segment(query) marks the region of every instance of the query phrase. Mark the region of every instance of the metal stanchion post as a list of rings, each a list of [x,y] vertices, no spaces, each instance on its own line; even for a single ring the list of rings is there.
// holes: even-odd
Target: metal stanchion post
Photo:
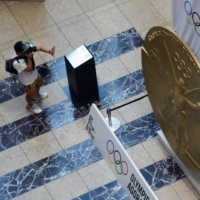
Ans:
[[[145,95],[141,97],[125,104],[114,108],[113,109],[107,108],[107,110],[108,118],[105,118],[105,120],[108,124],[110,127],[114,132],[120,128],[120,122],[117,118],[111,117],[111,111],[118,109],[131,103],[135,102],[148,96],[149,95]]]
[[[113,127],[112,126],[111,113],[111,109],[109,108],[107,108],[108,122],[109,126]]]
[[[114,132],[118,130],[120,127],[120,122],[117,118],[111,117],[111,109],[109,108],[107,108],[107,112],[108,118],[105,118],[106,121],[110,127]]]

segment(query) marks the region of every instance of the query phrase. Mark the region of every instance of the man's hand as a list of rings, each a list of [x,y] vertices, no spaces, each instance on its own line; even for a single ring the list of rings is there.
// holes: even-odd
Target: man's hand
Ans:
[[[33,57],[33,53],[31,51],[28,55],[27,53],[27,59],[28,61],[27,66],[24,70],[24,71],[31,72],[33,68],[32,57]]]
[[[51,50],[49,50],[44,47],[40,46],[36,46],[37,51],[41,51],[47,53],[48,53],[54,57],[55,57],[55,46],[52,47]]]
[[[28,55],[27,53],[27,58],[30,59],[33,57],[33,53],[31,51]]]
[[[55,46],[53,46],[51,50],[49,52],[54,58],[55,56]]]

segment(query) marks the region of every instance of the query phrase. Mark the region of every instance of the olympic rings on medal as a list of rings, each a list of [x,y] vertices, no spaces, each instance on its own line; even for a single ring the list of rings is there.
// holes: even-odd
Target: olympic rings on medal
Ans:
[[[108,139],[107,144],[108,157],[111,164],[115,164],[115,169],[118,174],[120,174],[127,175],[128,173],[128,166],[126,162],[121,160],[121,155],[119,151],[114,149],[114,144],[110,139],[109,141]],[[109,144],[112,144],[112,149],[109,149]],[[113,161],[111,160],[110,155],[113,155]],[[124,172],[124,167],[122,166],[126,166],[126,172]],[[120,171],[117,167],[119,164],[120,169]],[[118,154],[118,156],[115,155]]]
[[[192,76],[192,72],[190,68],[186,66],[185,61],[180,58],[178,53],[176,51],[174,54],[174,59],[176,63],[178,70],[182,71],[183,74],[185,78],[191,78]]]
[[[197,29],[197,27],[198,27],[200,26],[200,17],[198,13],[197,12],[193,12],[192,10],[192,6],[190,2],[189,1],[185,1],[184,6],[185,11],[187,15],[186,14],[186,18],[188,22],[190,25],[194,25],[195,30],[198,36],[200,36],[200,34]],[[188,16],[191,16],[192,18],[192,23],[188,18]],[[195,21],[196,17],[199,21],[199,22],[197,22]],[[189,10],[186,9],[189,7]],[[187,6],[188,5],[190,6]]]

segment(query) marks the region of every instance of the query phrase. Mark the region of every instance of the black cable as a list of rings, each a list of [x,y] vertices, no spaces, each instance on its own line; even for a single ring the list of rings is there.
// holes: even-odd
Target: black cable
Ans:
[[[109,110],[112,111],[116,109],[120,108],[129,104],[137,101],[148,96],[149,95],[144,95],[146,96],[143,96],[130,102],[120,106],[116,107],[112,109]]]

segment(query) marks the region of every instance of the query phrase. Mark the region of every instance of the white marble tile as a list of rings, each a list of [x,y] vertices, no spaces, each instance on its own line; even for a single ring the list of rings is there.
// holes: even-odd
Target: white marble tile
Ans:
[[[1,54],[0,55],[0,66],[5,70],[1,70],[0,76],[0,80],[4,80],[6,78],[10,77],[10,73],[6,72],[4,67],[5,65],[5,60]]]
[[[13,1],[7,0],[9,1],[4,1],[5,4],[9,7],[14,5],[19,3],[21,3],[17,1]]]
[[[143,168],[150,165],[154,163],[154,162],[145,149],[141,144],[137,144],[139,145],[136,145],[128,149],[127,148],[127,153],[129,154],[131,158],[138,168],[139,169]]]
[[[119,56],[119,58],[124,65],[128,70],[131,73],[140,69],[142,69],[141,54],[141,47],[138,48],[133,50]]]
[[[0,2],[0,10],[7,8],[5,3],[4,2]]]
[[[28,38],[31,39],[44,35],[45,35],[50,32],[52,32],[56,30],[58,30],[58,28],[56,24],[55,24],[45,27],[44,28],[29,34],[27,34]]]
[[[91,21],[95,24],[98,29],[105,39],[106,38],[116,34],[129,29],[133,27],[131,25],[129,22],[124,16],[121,12],[117,7],[115,7],[100,13],[92,16],[91,18],[90,16]]]
[[[25,34],[24,32],[18,23],[15,18],[11,13],[9,9],[6,8],[6,9],[1,10],[0,15],[1,28],[0,29],[0,45],[8,42],[17,38],[24,36]]]
[[[172,188],[173,188],[180,198],[182,200],[196,200],[200,199],[200,194],[198,194],[196,190],[192,185],[187,178],[183,178],[185,179],[182,179],[171,184]]]
[[[100,0],[102,1],[96,0],[83,0],[85,1],[81,0],[77,0],[78,4],[82,7],[82,9],[86,12],[90,10],[94,10],[94,9],[113,2],[111,1],[113,0]]]
[[[13,45],[8,48],[6,48],[6,49],[1,51],[1,53],[3,57],[5,60],[8,59],[12,58],[13,55],[15,51],[14,48],[14,46],[16,42],[12,44]]]
[[[142,144],[150,156],[154,161],[155,162],[157,162],[166,158],[169,156],[170,156],[168,152],[163,145],[159,140],[158,137],[154,137],[156,138],[152,138],[142,143]]]
[[[136,30],[139,33],[145,30],[147,30],[154,26],[159,25],[165,22],[165,20],[160,14],[157,9],[153,6],[149,0],[139,0],[141,1],[136,0],[132,0],[118,6],[121,11],[125,17],[129,20],[132,25]]]
[[[153,5],[154,7],[155,5],[155,7],[165,19],[167,21],[171,21],[172,17],[171,16],[171,0],[150,0]]]
[[[83,11],[79,5],[78,5],[76,1],[72,0],[47,0],[49,1],[45,1],[42,3],[43,5],[46,9],[55,22],[57,23],[61,21],[65,20],[80,14],[84,12]]]
[[[124,107],[126,107],[130,106],[138,101],[136,100],[142,97],[146,95],[144,94],[146,93],[142,92],[138,94],[133,96],[133,97],[128,98],[113,105],[114,107],[118,107],[124,105]],[[132,103],[131,104],[132,101],[136,101]],[[144,98],[146,98],[145,96]]]
[[[84,182],[84,181],[77,172],[73,172],[73,173],[67,175],[61,178],[47,184],[45,186],[54,200],[70,200],[83,194],[89,192],[87,187]]]
[[[65,93],[62,88],[59,84],[58,82],[54,82],[45,86],[41,87],[40,92],[46,92],[48,93],[48,97],[46,99],[42,99],[36,104],[41,107],[40,108],[44,109],[51,106],[56,105],[56,104],[68,99],[67,95]]]
[[[82,142],[86,140],[90,139],[90,137],[88,133],[85,129],[85,125],[86,125],[85,121],[82,119],[80,119],[75,121],[58,128],[53,130],[52,131],[54,135],[55,136],[62,147],[64,149],[65,149],[72,146]]]
[[[129,105],[119,108],[118,111],[122,117],[123,117],[126,122],[130,122],[136,119],[153,112],[152,108],[149,101],[148,97],[146,97]],[[135,99],[139,98],[139,97],[144,95],[144,93],[141,93],[139,96],[135,96],[132,98],[132,102]]]
[[[28,41],[29,40],[27,36],[25,35],[21,37],[17,37],[16,39],[12,39],[5,43],[1,44],[0,45],[0,51],[6,50],[10,48],[14,49],[13,48],[15,43],[19,41]]]
[[[67,39],[73,47],[75,49],[83,44],[88,45],[94,43],[103,39],[103,38],[92,22],[88,19],[84,19],[82,20],[69,25],[62,28],[61,29],[61,30]]]
[[[0,176],[2,176],[16,170],[21,168],[29,164],[31,164],[30,163],[26,156],[22,150],[19,145],[13,147],[8,149],[1,152],[0,153]]]
[[[27,103],[25,99],[25,95],[23,95],[14,99],[12,99],[1,104],[0,109],[0,113],[6,123],[10,123],[15,121],[26,116],[30,115],[30,113],[25,110]]]
[[[48,49],[51,49],[54,45],[55,47],[55,57],[57,58],[69,53],[70,52],[73,50],[71,46],[60,30],[56,30],[52,31],[42,35],[35,38],[32,38],[31,41],[34,45],[38,46],[42,46]],[[54,59],[50,54],[39,51],[40,52],[38,52],[45,62],[47,62]]]
[[[116,5],[124,4],[125,3],[129,1],[132,1],[130,0],[113,0]]]
[[[62,88],[69,85],[67,76],[66,78],[65,78],[58,80],[58,81]]]
[[[15,121],[19,119],[27,116],[31,114],[30,112],[26,111],[25,106],[26,108],[27,103],[25,99],[25,95],[23,95],[5,102],[1,104],[0,109],[0,113],[1,115],[4,119],[6,123],[10,123]],[[48,85],[41,87],[40,91],[43,92],[47,92],[49,96],[45,99],[41,99],[38,103],[35,103],[42,108],[43,109],[44,109],[51,106],[63,101],[67,99],[67,97],[58,82],[55,82]]]
[[[127,70],[119,59],[117,57],[102,63],[97,66],[96,67],[96,72],[98,81],[100,84],[101,85],[105,84],[121,77],[125,76],[129,74],[129,71]]]
[[[16,198],[13,199],[17,200],[53,200],[53,199],[50,195],[45,187],[46,186],[41,186],[26,193],[16,197]]]
[[[11,12],[18,22],[23,29],[26,34],[29,34],[39,30],[45,27],[47,27],[54,24],[54,22],[44,7],[41,3],[31,2],[22,2],[20,3],[15,5],[9,8]]]
[[[155,191],[155,193],[159,200],[181,200],[179,196],[178,195],[170,185],[166,186],[160,189]]]
[[[53,135],[52,132],[48,132],[44,134],[27,141],[20,144],[21,147],[30,161],[33,163],[37,161],[47,157],[58,152],[62,150],[61,147],[56,139]]]
[[[89,190],[93,190],[97,188],[113,181],[116,180],[116,179],[112,172],[105,161],[104,160],[100,160],[102,161],[99,161],[86,167],[79,170],[78,171],[78,172],[82,178],[89,189]]]
[[[113,3],[110,3],[106,4],[102,6],[91,10],[86,12],[87,16],[91,17],[92,16],[102,12],[110,9],[114,7],[115,7],[117,6]]]
[[[80,14],[70,18],[57,23],[57,26],[60,28],[67,26],[74,23],[82,20],[87,18],[87,15],[84,13],[82,13]]]
[[[6,125],[6,124],[2,116],[0,114],[0,127]]]
[[[140,35],[143,39],[144,41],[145,39],[145,38],[149,30],[146,30],[142,32],[141,31]]]

